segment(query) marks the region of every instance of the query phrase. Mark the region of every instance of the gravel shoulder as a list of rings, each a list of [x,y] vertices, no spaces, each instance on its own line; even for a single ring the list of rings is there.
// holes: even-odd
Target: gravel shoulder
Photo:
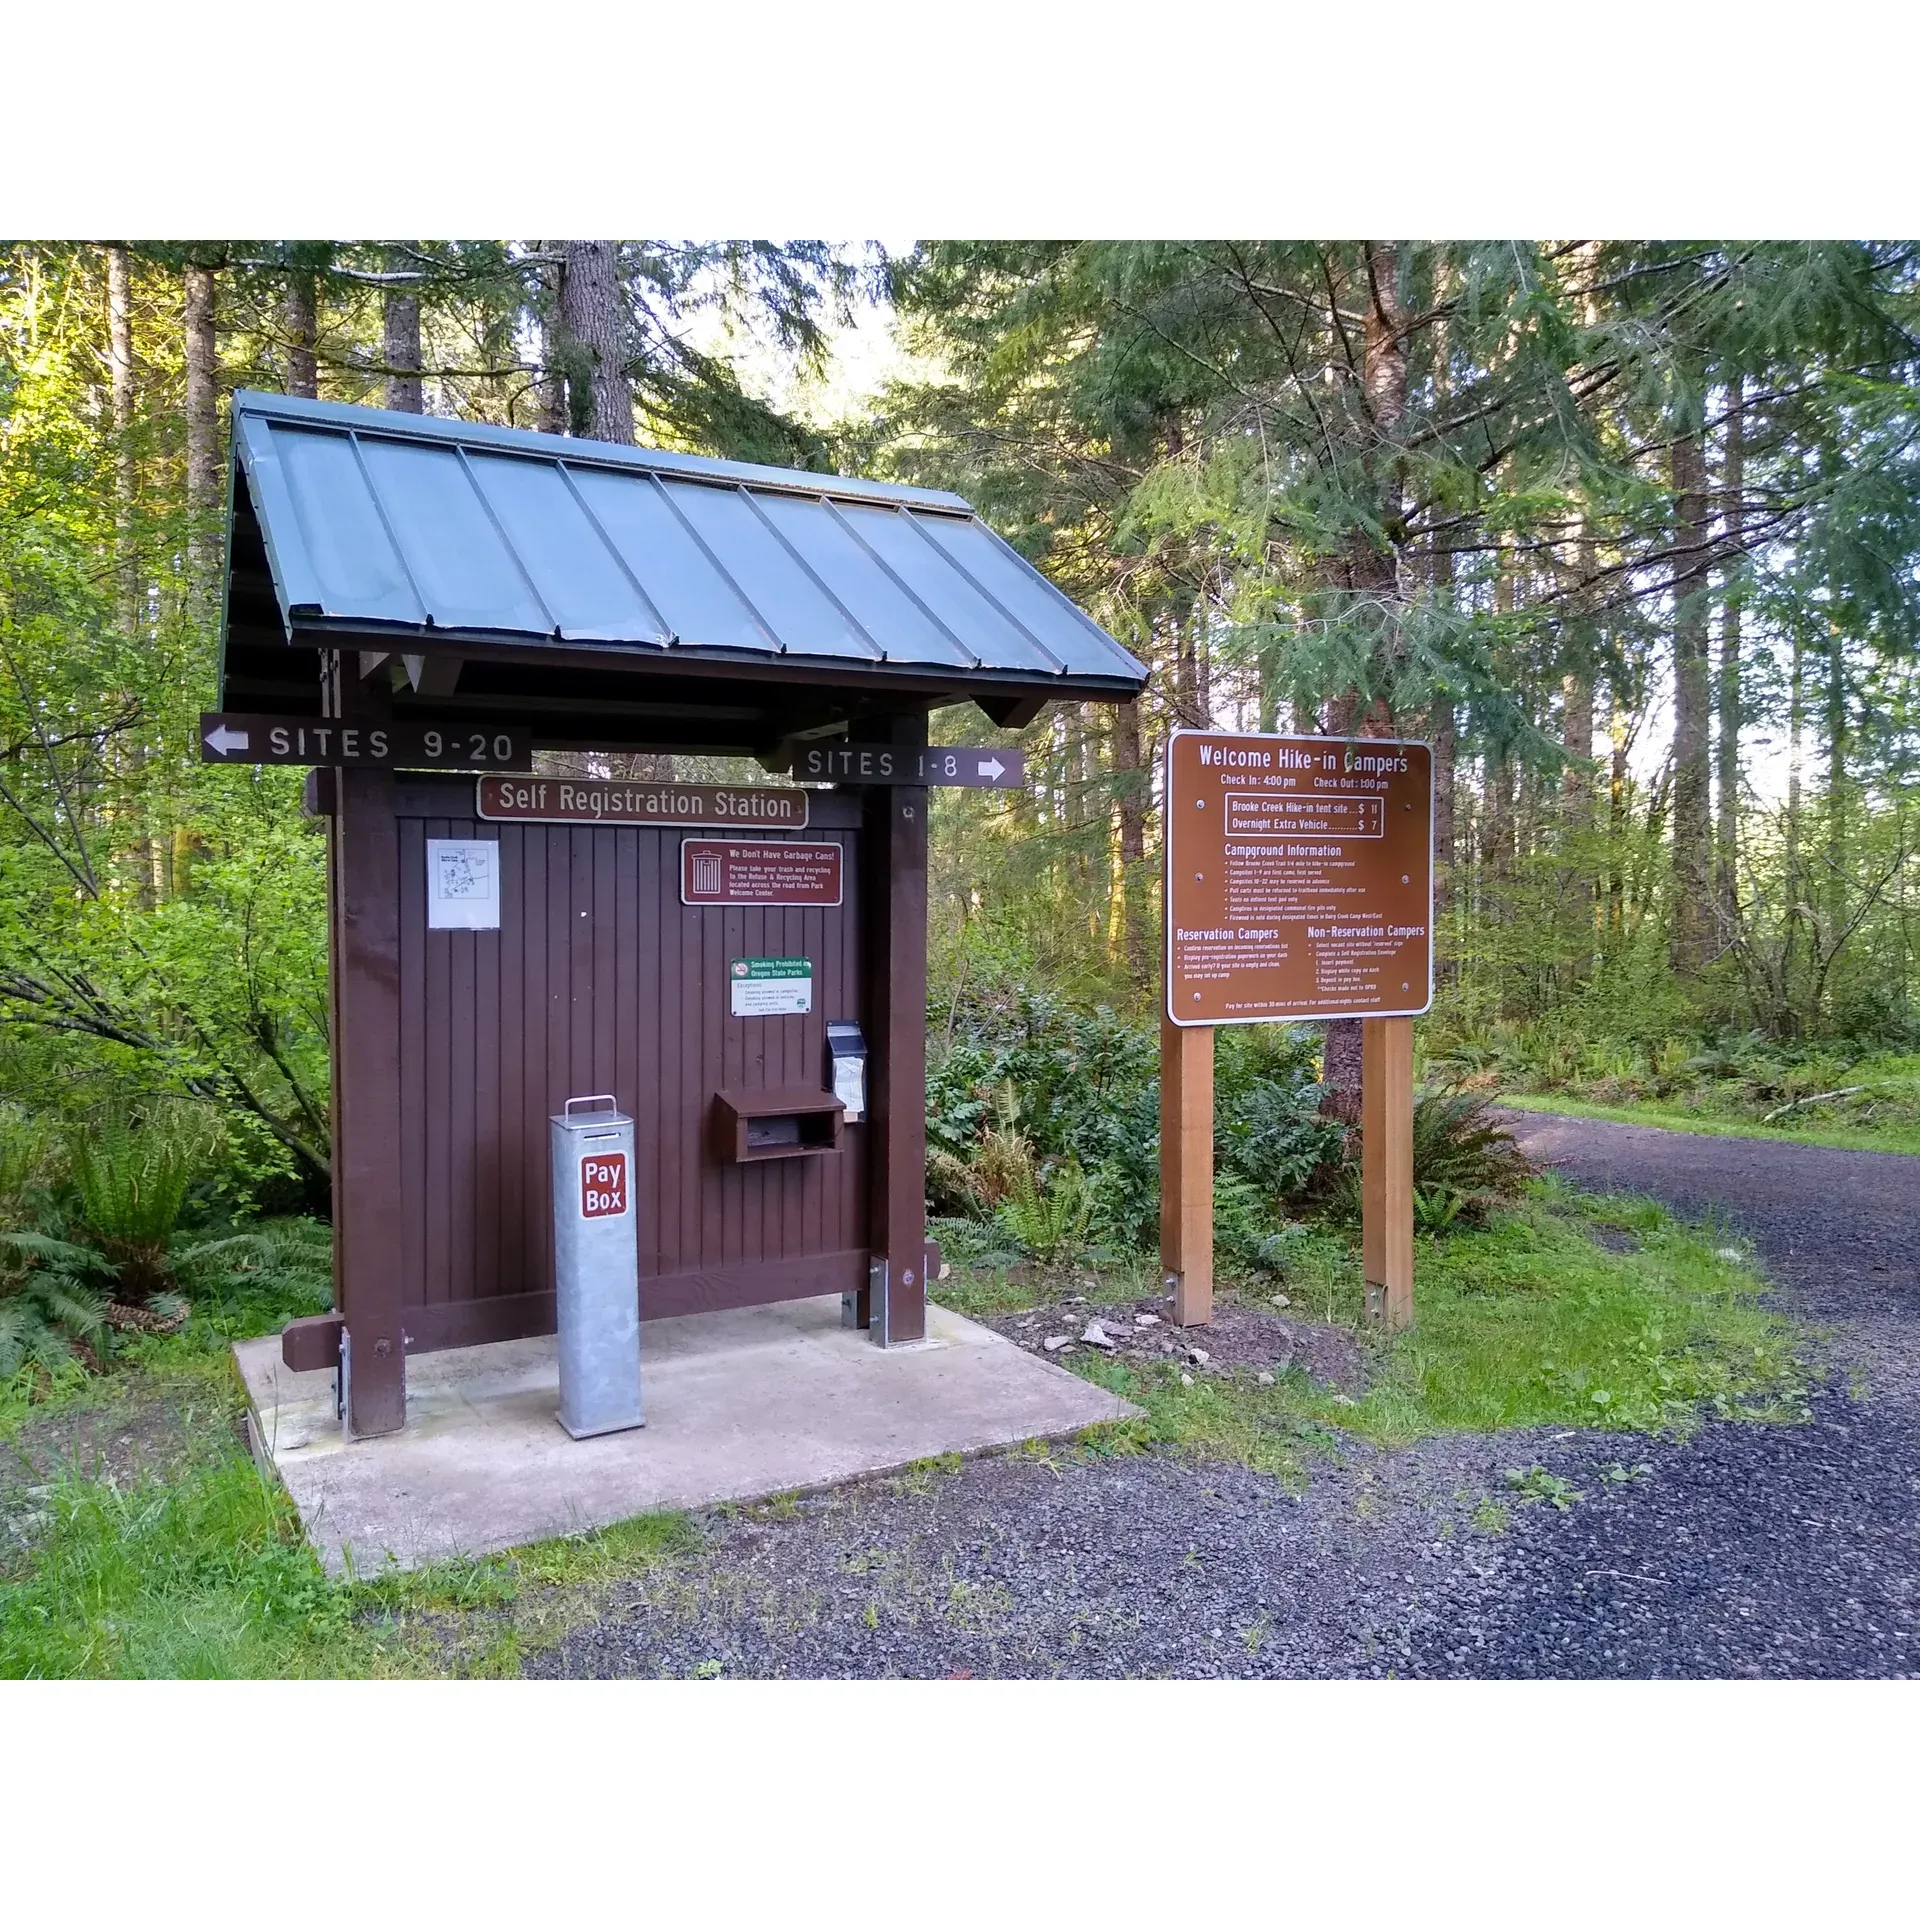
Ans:
[[[1912,1544],[1920,1535],[1920,1277],[1914,1245],[1920,1174],[1910,1161],[1800,1145],[1688,1136],[1616,1123],[1512,1114],[1525,1146],[1577,1184],[1651,1194],[1687,1217],[1718,1217],[1757,1246],[1785,1306],[1827,1330],[1830,1365],[1803,1424],[1712,1423],[1684,1442],[1574,1431],[1447,1436],[1389,1454],[1346,1445],[1297,1493],[1240,1467],[1161,1458],[1020,1453],[699,1520],[699,1550],[611,1592],[600,1617],[528,1665],[552,1676],[1290,1677],[1877,1676],[1920,1672],[1920,1606]],[[1038,1320],[1008,1332],[1040,1347],[1053,1329]],[[1245,1342],[1285,1338],[1277,1325],[1237,1330]],[[1537,1466],[1529,1491],[1507,1476]]]

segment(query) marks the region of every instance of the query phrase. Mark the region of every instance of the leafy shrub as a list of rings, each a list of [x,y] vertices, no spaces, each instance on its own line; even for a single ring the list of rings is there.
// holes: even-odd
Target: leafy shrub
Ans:
[[[1325,1184],[1323,1176],[1340,1162],[1346,1129],[1320,1115],[1318,1081],[1307,1091],[1295,1086],[1267,1081],[1254,1084],[1229,1103],[1220,1103],[1216,1110],[1217,1155],[1224,1166],[1275,1201],[1292,1202],[1308,1197]]]
[[[1070,1222],[1085,1213],[1084,1231],[1099,1247],[1141,1249],[1155,1242],[1159,1210],[1158,1032],[1154,1022],[1125,1020],[1106,1007],[1080,1012],[1050,994],[1013,989],[972,1005],[948,1044],[936,1047],[929,1073],[929,1180],[935,1207],[977,1218],[1003,1218],[1008,1205],[1025,1226],[1020,1239],[1052,1237],[1063,1213]],[[1282,1208],[1322,1192],[1337,1171],[1344,1131],[1319,1115],[1319,1033],[1308,1027],[1251,1027],[1223,1030],[1216,1042],[1216,1144],[1224,1248],[1250,1265],[1272,1265],[1255,1251],[1283,1225]]]
[[[52,1173],[52,1144],[48,1129],[19,1107],[0,1102],[0,1227],[23,1227],[39,1213],[38,1199]]]
[[[1095,1139],[1098,1155],[1092,1174],[1094,1231],[1104,1243],[1117,1247],[1146,1247],[1157,1239],[1160,1199],[1159,1093],[1156,1078],[1126,1094],[1115,1092],[1111,1109]]]

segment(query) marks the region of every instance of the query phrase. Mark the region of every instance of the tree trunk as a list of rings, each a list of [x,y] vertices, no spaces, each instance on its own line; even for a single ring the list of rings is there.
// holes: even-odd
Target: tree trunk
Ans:
[[[1456,801],[1457,712],[1452,698],[1444,698],[1434,706],[1427,721],[1432,749],[1433,921],[1429,934],[1436,956],[1436,986],[1453,984],[1457,964],[1451,953],[1440,956],[1440,929],[1450,916],[1454,895],[1454,856]],[[1450,615],[1455,609],[1455,555],[1444,537],[1438,539],[1431,556],[1431,576],[1434,598]]]
[[[1802,921],[1795,907],[1813,904],[1806,899],[1801,862],[1805,696],[1805,648],[1797,621],[1792,634],[1789,682],[1789,748],[1786,803],[1785,852],[1787,908],[1779,972],[1790,1028],[1795,1024],[1792,1017],[1791,984]]]
[[[1114,706],[1113,745],[1120,868],[1116,900],[1122,927],[1122,947],[1129,976],[1138,984],[1148,980],[1147,932],[1141,886],[1145,849],[1145,819],[1147,800],[1147,777],[1142,765],[1142,743],[1138,703],[1130,700]]]
[[[1828,949],[1844,922],[1847,887],[1846,849],[1849,806],[1849,745],[1850,723],[1847,698],[1845,647],[1839,628],[1829,620],[1826,703],[1828,761],[1826,787],[1827,839],[1824,903],[1829,923]]]
[[[419,415],[424,409],[421,333],[421,310],[417,282],[387,285],[383,295],[385,386],[385,405],[390,409]],[[409,271],[415,263],[405,251],[397,246],[388,250],[386,258],[389,272]]]
[[[568,349],[561,314],[561,291],[565,273],[557,260],[550,260],[539,268],[543,294],[543,376],[537,389],[538,429],[553,435],[565,435],[569,432],[567,367]],[[562,243],[550,241],[539,243],[541,253],[558,254]]]
[[[1206,725],[1200,715],[1195,634],[1184,620],[1178,620],[1175,629],[1175,701],[1178,725],[1189,727]]]
[[[139,579],[134,530],[137,489],[137,463],[133,441],[136,395],[132,319],[131,260],[125,243],[114,243],[107,248],[110,363],[114,431],[116,576],[119,625],[125,638],[136,639],[140,628]]]
[[[1627,708],[1617,684],[1609,684],[1609,731],[1610,753],[1608,811],[1608,857],[1605,920],[1609,947],[1617,951],[1625,932],[1625,873],[1628,782],[1629,765]]]
[[[1258,689],[1258,730],[1264,733],[1278,732],[1280,707],[1279,690],[1280,653],[1277,645],[1269,640],[1261,648],[1257,657]]]
[[[119,630],[127,641],[138,643],[142,629],[140,587],[135,521],[138,481],[137,462],[133,439],[136,403],[132,318],[131,254],[123,242],[107,247],[108,327],[115,475],[114,560],[116,611]],[[144,909],[153,905],[156,866],[154,844],[149,833],[137,833],[126,854],[137,905]],[[135,735],[122,736],[115,755],[136,792],[141,788],[146,756],[144,743]]]
[[[1097,942],[1098,935],[1095,878],[1088,833],[1089,735],[1086,706],[1081,703],[1063,703],[1060,712],[1063,777],[1063,816],[1069,843],[1068,876],[1077,912],[1084,912],[1091,939]]]
[[[1404,331],[1406,316],[1398,295],[1398,243],[1375,241],[1367,246],[1368,300],[1364,334],[1364,383],[1377,445],[1386,446],[1396,434],[1406,406],[1407,372]],[[1398,474],[1390,459],[1376,467],[1376,480],[1398,500]]]
[[[1502,891],[1513,878],[1515,863],[1515,816],[1514,771],[1504,743],[1491,743],[1485,752],[1483,777],[1486,796],[1482,812],[1480,861],[1483,871],[1496,890],[1487,918],[1496,922],[1505,918],[1507,902]]]
[[[1591,824],[1593,780],[1593,684],[1589,673],[1583,666],[1562,675],[1563,708],[1562,745],[1568,760],[1562,776],[1562,814],[1566,826],[1574,836],[1583,833]]]
[[[570,421],[577,434],[631,446],[635,439],[631,392],[626,371],[628,307],[619,276],[616,241],[565,241],[558,305],[567,354],[565,365],[570,388]]]
[[[1439,955],[1439,929],[1450,917],[1454,895],[1456,713],[1449,701],[1436,707],[1430,719],[1433,791],[1433,892],[1431,937],[1436,953],[1436,985],[1452,985],[1457,966],[1452,954]]]
[[[218,518],[221,502],[217,399],[216,295],[214,269],[190,264],[183,272],[187,502],[189,511],[188,558],[189,592],[196,610],[203,617],[212,618],[213,583],[211,577],[219,545]]]
[[[1786,841],[1790,886],[1797,882],[1796,868],[1800,848],[1804,765],[1805,672],[1804,646],[1797,627],[1792,638],[1789,683],[1789,744]]]
[[[1675,439],[1671,455],[1671,483],[1676,496],[1676,552],[1673,567],[1675,694],[1672,801],[1672,912],[1671,957],[1675,973],[1683,979],[1696,976],[1712,956],[1711,887],[1709,821],[1710,792],[1706,472],[1699,440],[1690,432]]]
[[[287,338],[286,392],[291,396],[317,400],[317,296],[316,277],[312,272],[296,269],[289,274],[284,299],[284,322]]]
[[[1399,300],[1397,242],[1366,242],[1367,303],[1363,337],[1363,385],[1369,417],[1371,447],[1362,461],[1372,487],[1376,517],[1385,527],[1399,524],[1402,507],[1402,484],[1395,442],[1407,401],[1406,316]],[[1384,545],[1358,529],[1347,541],[1347,557],[1354,590],[1376,604],[1365,616],[1381,622],[1376,657],[1379,676],[1390,679],[1405,647],[1400,625],[1398,556],[1390,537]],[[1361,1111],[1363,1031],[1358,1019],[1326,1022],[1322,1069],[1322,1112],[1349,1125],[1357,1124]],[[1361,718],[1362,691],[1350,688],[1331,703],[1329,726],[1335,737],[1355,732],[1387,737],[1396,730],[1390,702],[1375,694]]]
[[[1742,722],[1742,613],[1743,589],[1744,379],[1734,377],[1722,470],[1724,553],[1722,564],[1722,622],[1717,694],[1717,816],[1715,840],[1715,895],[1725,940],[1737,925],[1740,774],[1740,733]]]

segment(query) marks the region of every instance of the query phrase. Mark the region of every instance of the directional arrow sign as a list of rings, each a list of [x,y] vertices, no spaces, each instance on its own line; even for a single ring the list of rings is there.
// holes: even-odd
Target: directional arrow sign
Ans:
[[[799,782],[833,782],[844,785],[892,785],[1021,788],[1025,786],[1025,756],[1021,750],[997,748],[931,747],[923,749],[833,741],[800,743],[793,749],[791,774]]]
[[[411,721],[342,722],[271,715],[209,713],[201,715],[202,760],[214,763],[436,768],[487,773],[530,771],[532,750],[530,729],[466,725],[433,726]]]

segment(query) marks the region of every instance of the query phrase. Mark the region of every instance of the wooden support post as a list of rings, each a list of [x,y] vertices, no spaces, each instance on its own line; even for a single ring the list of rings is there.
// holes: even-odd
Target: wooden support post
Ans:
[[[336,1302],[344,1317],[347,1431],[352,1438],[399,1430],[405,1419],[401,1157],[394,1071],[400,1057],[399,882],[393,775],[388,770],[338,768],[336,808],[329,821],[332,916],[332,1105]],[[385,689],[336,670],[337,717],[378,717],[390,706]]]
[[[927,789],[901,786],[868,788],[865,795],[859,881],[867,930],[866,956],[869,1015],[869,1150],[871,1173],[871,1255],[874,1265],[864,1299],[856,1299],[851,1316],[882,1347],[925,1337],[926,1163]],[[894,746],[917,748],[926,745],[926,716],[917,713],[887,722],[883,737]]]
[[[1214,1031],[1210,1026],[1183,1027],[1172,1022],[1163,1011],[1161,1058],[1161,1250],[1173,1321],[1182,1327],[1210,1322],[1213,1303],[1213,1160]]]
[[[1364,1019],[1362,1109],[1363,1260],[1368,1317],[1389,1331],[1401,1331],[1413,1321],[1413,1022],[1411,1017],[1393,1016]]]

